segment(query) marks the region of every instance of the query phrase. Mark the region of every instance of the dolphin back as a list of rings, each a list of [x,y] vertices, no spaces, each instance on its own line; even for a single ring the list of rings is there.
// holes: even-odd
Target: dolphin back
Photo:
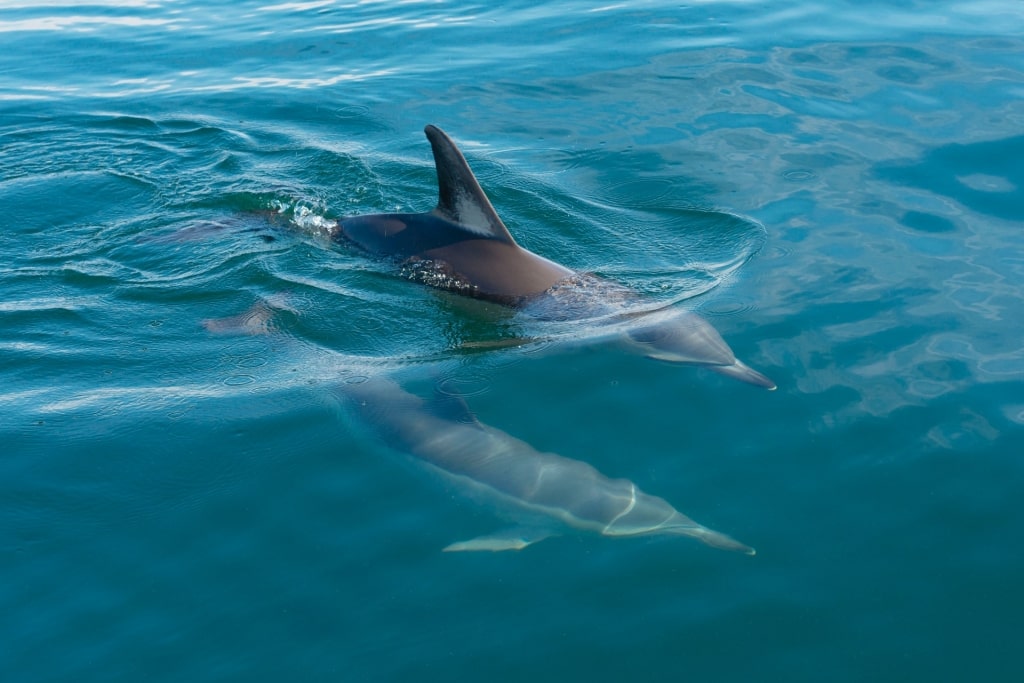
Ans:
[[[520,247],[496,213],[458,147],[441,129],[429,124],[424,130],[432,146],[438,183],[438,203],[432,211],[424,213],[361,215],[341,219],[333,236],[336,240],[349,242],[374,254],[392,256],[401,262],[405,276],[426,285],[511,306],[518,306],[524,301],[537,296],[572,274],[571,270]]]

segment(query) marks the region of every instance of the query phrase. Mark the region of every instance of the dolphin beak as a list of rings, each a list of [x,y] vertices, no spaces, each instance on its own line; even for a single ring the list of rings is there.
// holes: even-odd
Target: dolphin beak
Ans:
[[[719,373],[738,380],[772,391],[776,389],[777,385],[768,377],[746,365],[737,359],[732,365],[718,365],[708,364],[704,366]]]
[[[696,533],[692,531],[686,535],[691,535],[707,545],[720,549],[743,553],[744,555],[752,556],[756,555],[756,550],[753,548],[735,540],[724,534],[712,530],[702,526]]]
[[[675,364],[686,364],[704,367],[734,379],[772,391],[778,386],[768,377],[748,366],[741,361],[734,358],[732,364],[724,364],[709,362],[704,362],[687,358],[680,358],[668,353],[658,352],[647,354],[647,358]]]

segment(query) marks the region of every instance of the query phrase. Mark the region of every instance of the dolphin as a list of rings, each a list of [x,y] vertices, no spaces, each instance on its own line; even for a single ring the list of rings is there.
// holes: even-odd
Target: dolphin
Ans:
[[[702,317],[690,311],[670,309],[623,313],[626,304],[640,299],[638,294],[619,284],[573,270],[519,246],[489,201],[460,150],[444,131],[429,124],[424,129],[432,148],[439,190],[438,204],[430,212],[352,216],[340,219],[329,231],[334,241],[351,243],[370,253],[399,260],[403,274],[426,285],[520,309],[537,318],[548,320],[602,320],[610,334],[616,334],[631,348],[651,358],[669,362],[699,365],[751,384],[771,390],[776,386],[772,380],[741,362],[716,330]]]
[[[575,530],[608,537],[681,536],[692,537],[712,547],[754,555],[754,549],[690,519],[661,498],[643,492],[631,481],[606,477],[587,463],[551,453],[539,452],[525,442],[477,420],[460,397],[439,394],[431,401],[406,391],[390,379],[372,377],[359,382],[340,384],[338,390],[343,401],[354,407],[364,421],[372,425],[388,447],[413,456],[451,480],[463,486],[472,496],[495,503],[498,509],[519,522],[518,526],[495,533],[451,544],[444,548],[446,552],[519,550],[541,540]]]

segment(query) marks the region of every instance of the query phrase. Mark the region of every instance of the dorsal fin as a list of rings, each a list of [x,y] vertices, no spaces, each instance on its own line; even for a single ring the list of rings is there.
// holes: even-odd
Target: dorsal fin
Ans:
[[[450,138],[439,127],[427,125],[424,131],[432,147],[439,187],[439,199],[434,214],[458,224],[467,230],[494,239],[514,244],[514,239],[493,208],[461,152]]]
[[[475,415],[471,410],[462,396],[446,393],[436,386],[433,399],[424,402],[425,409],[439,419],[477,427],[482,427]]]

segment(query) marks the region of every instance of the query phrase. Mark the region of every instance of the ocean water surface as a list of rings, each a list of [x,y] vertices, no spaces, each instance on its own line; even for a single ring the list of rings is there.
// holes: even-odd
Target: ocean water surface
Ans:
[[[0,611],[0,681],[568,681],[1019,681],[1024,675],[1019,649],[1024,630],[1024,317],[1024,6],[1014,0],[553,3],[345,2],[210,5],[191,0],[12,1],[0,4]],[[426,123],[440,125],[458,142],[505,223],[523,246],[572,268],[626,284],[656,303],[699,311],[745,361],[778,382],[770,393],[701,369],[656,363],[608,344],[579,344],[587,328],[534,327],[508,311],[404,281],[395,266],[324,238],[334,219],[360,213],[430,210],[437,196]],[[461,396],[483,424],[634,483],[703,523],[757,548],[756,557],[724,552],[684,538],[609,539],[583,534],[552,538],[515,553],[441,553],[441,548],[505,526],[492,509],[391,451],[337,398],[339,385],[384,375],[416,391]],[[248,334],[226,334],[224,320],[242,314]],[[504,342],[519,336],[555,339],[519,346]]]

